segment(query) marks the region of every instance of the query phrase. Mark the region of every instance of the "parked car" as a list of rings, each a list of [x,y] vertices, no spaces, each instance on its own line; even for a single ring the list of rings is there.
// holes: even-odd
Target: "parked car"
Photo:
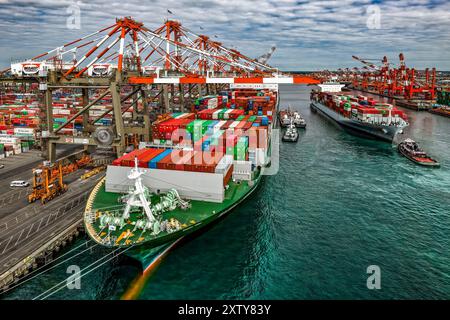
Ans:
[[[30,185],[29,182],[21,180],[15,180],[17,181],[13,181],[10,183],[10,187],[28,187]]]
[[[0,169],[4,168],[4,165],[2,164],[0,164]]]

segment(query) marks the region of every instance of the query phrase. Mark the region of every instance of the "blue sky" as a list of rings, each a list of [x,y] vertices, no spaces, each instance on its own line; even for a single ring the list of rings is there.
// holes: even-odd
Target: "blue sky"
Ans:
[[[131,16],[153,29],[161,25],[169,8],[174,14],[169,17],[178,20],[192,31],[214,36],[226,46],[236,46],[242,53],[255,57],[265,53],[274,44],[278,48],[269,64],[284,70],[314,70],[361,66],[350,57],[354,55],[366,58],[382,58],[385,54],[394,63],[398,63],[398,54],[403,51],[408,66],[419,68],[436,67],[440,70],[450,70],[450,1],[432,0],[378,1],[355,0],[313,1],[278,0],[199,0],[195,1],[181,0],[90,0],[78,1],[81,12],[81,30],[67,29],[66,22],[69,16],[66,9],[75,2],[71,0],[43,0],[37,1],[15,0],[0,0],[0,66],[8,66],[11,58],[28,58],[56,47],[114,23],[116,17]],[[379,10],[380,24],[373,23],[373,10]]]

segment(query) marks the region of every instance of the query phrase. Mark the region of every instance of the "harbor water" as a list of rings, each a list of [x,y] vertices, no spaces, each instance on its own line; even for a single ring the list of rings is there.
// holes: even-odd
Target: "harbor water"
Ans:
[[[450,299],[450,182],[450,119],[424,112],[405,110],[411,124],[400,138],[411,137],[442,164],[440,169],[420,167],[398,154],[395,145],[354,137],[341,130],[321,115],[311,112],[309,105],[309,86],[281,86],[281,106],[299,110],[308,122],[306,130],[300,129],[299,143],[284,143],[280,145],[280,169],[277,175],[265,177],[256,194],[214,226],[172,250],[145,283],[137,296],[138,299]],[[79,288],[55,290],[71,274],[66,272],[69,265],[78,266],[82,269],[107,254],[107,250],[95,247],[11,290],[1,299],[33,299],[48,289],[49,299],[120,299],[138,274],[138,267],[104,259],[106,263],[81,278]],[[367,268],[374,265],[380,268],[381,290],[367,288]],[[74,250],[65,257],[73,256],[88,247],[75,248],[85,243],[87,239],[80,239],[64,251]]]

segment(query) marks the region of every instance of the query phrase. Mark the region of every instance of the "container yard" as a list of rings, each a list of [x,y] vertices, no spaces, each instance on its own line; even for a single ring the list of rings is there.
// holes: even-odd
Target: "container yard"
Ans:
[[[445,88],[443,88],[443,89],[437,92],[437,95],[436,104],[434,104],[432,109],[429,110],[429,112],[446,117],[450,117],[450,93],[449,89]]]
[[[334,1],[251,1],[186,3],[146,3],[109,1],[107,7],[101,1],[40,3],[12,0],[0,3],[3,28],[0,62],[0,300],[158,300],[191,299],[198,302],[157,302],[145,310],[162,310],[165,316],[177,314],[183,318],[214,318],[223,311],[209,306],[216,300],[229,300],[230,315],[258,317],[251,309],[258,304],[270,318],[280,311],[275,300],[318,299],[358,300],[445,299],[450,298],[450,260],[446,252],[449,230],[450,137],[450,65],[445,53],[448,3],[432,1],[383,1],[338,3]]]
[[[438,77],[436,68],[427,68],[424,70],[416,70],[416,68],[407,66],[405,60],[404,54],[400,52],[398,64],[391,63],[385,55],[382,59],[371,59],[361,58],[353,55],[352,58],[362,64],[364,67],[340,68],[335,71],[325,71],[312,74],[324,81],[336,81],[346,84],[348,88],[353,89],[391,99],[393,103],[399,106],[417,111],[423,111],[430,110],[436,101],[440,81],[442,77]]]

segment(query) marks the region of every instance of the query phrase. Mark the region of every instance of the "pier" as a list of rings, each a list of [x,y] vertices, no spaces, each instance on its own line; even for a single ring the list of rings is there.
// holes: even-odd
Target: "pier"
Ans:
[[[0,200],[0,292],[18,282],[32,270],[52,261],[54,254],[77,237],[83,229],[82,214],[90,191],[97,182],[104,175],[98,174],[87,179],[79,179],[85,170],[79,170],[64,177],[65,182],[69,187],[68,191],[43,205],[39,201],[29,204],[27,198],[31,187],[15,189],[8,188],[10,181],[19,178],[26,181],[31,178],[31,168],[41,161],[35,152],[29,152],[1,160],[1,163],[7,163],[4,169],[11,167],[1,175],[0,188],[2,194]],[[61,154],[67,153],[70,149],[62,150]]]

